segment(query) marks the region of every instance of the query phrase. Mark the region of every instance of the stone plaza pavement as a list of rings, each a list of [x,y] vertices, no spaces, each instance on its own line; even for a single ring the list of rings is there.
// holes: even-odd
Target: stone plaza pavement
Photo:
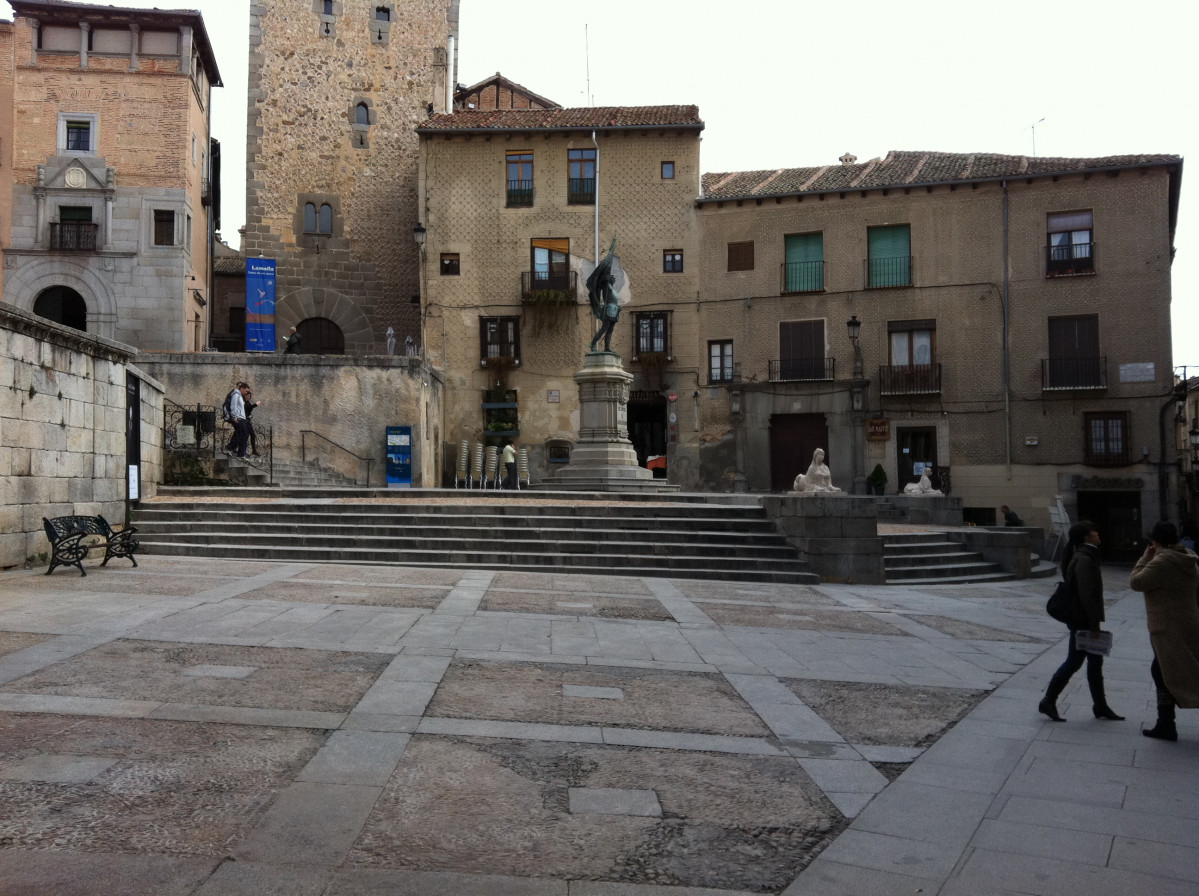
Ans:
[[[1116,649],[1106,665],[1109,701],[1128,721],[1095,721],[1081,673],[1060,701],[1069,722],[1052,724],[1034,711],[1041,689],[1065,651],[1063,631],[1042,612],[1050,581],[928,587],[804,586],[496,571],[218,561],[153,556],[100,568],[0,572],[0,896],[97,894],[350,896],[358,894],[608,896],[959,894],[1192,894],[1199,891],[1199,713],[1180,713],[1179,743],[1152,742],[1139,732],[1154,717],[1142,599],[1124,589],[1128,570],[1105,570]]]

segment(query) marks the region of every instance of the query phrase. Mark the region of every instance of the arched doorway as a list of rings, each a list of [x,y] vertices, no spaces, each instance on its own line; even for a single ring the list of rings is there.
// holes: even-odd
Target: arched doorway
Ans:
[[[86,302],[78,292],[66,286],[55,286],[42,291],[36,299],[33,310],[35,314],[51,321],[85,332],[87,328],[87,309]]]
[[[343,333],[339,327],[331,320],[321,317],[314,317],[303,320],[297,326],[297,331],[301,338],[301,354],[344,354],[345,346]]]

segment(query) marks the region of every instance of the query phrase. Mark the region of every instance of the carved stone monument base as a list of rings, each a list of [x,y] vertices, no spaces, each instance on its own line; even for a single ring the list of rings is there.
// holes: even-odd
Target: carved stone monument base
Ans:
[[[619,355],[612,352],[594,351],[586,353],[583,368],[573,375],[579,389],[580,424],[578,441],[572,451],[569,465],[558,470],[546,482],[550,487],[568,490],[608,491],[654,491],[672,487],[664,480],[655,480],[651,471],[638,465],[636,452],[627,435],[627,407],[633,375],[624,370]]]

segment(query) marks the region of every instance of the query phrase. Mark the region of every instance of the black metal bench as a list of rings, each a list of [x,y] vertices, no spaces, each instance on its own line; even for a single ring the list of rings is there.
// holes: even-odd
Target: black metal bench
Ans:
[[[52,554],[46,575],[51,574],[58,565],[75,565],[83,576],[87,576],[81,562],[92,548],[104,547],[105,555],[102,566],[115,557],[129,558],[136,568],[138,564],[133,555],[141,544],[133,537],[136,529],[130,526],[115,532],[103,516],[68,516],[51,519],[43,518],[44,528],[51,545]],[[90,536],[99,536],[104,542],[84,542]]]

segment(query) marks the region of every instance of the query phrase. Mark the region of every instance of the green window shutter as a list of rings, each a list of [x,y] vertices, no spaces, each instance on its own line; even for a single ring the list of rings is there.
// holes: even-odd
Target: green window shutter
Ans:
[[[824,289],[823,233],[791,234],[784,237],[785,243],[784,291],[789,293],[819,291]]]
[[[911,286],[911,255],[910,224],[868,228],[868,268],[867,287]]]

